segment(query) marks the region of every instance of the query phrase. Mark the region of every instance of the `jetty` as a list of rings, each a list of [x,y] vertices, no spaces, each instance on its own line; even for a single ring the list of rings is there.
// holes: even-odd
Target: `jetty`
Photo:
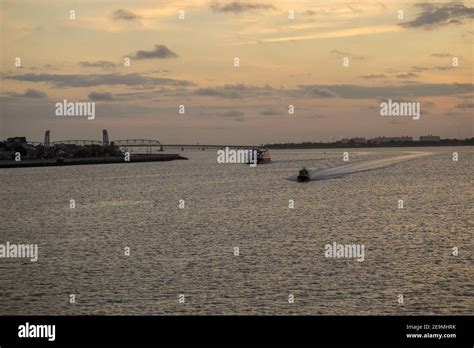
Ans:
[[[186,160],[188,159],[177,154],[169,154],[161,153],[163,154],[133,155],[130,156],[129,161],[126,161],[122,156],[105,157],[70,158],[56,159],[27,159],[19,161],[9,160],[0,161],[0,168],[18,168],[33,167],[56,166],[84,165],[103,164],[127,164],[143,162],[154,162],[180,160]]]

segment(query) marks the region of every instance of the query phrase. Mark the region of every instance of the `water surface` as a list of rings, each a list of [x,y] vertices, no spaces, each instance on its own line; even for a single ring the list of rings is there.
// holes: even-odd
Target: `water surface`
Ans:
[[[90,314],[324,314],[472,314],[474,309],[473,270],[473,147],[336,150],[288,150],[272,151],[273,164],[252,167],[235,164],[217,164],[215,151],[184,152],[189,161],[37,168],[0,170],[1,193],[0,206],[0,243],[38,243],[40,259],[35,263],[19,259],[0,259],[0,314],[63,314],[67,315]],[[379,161],[420,151],[431,154],[333,179],[300,184],[287,179],[304,166],[316,172],[342,166],[342,151],[350,152],[350,165]],[[365,261],[324,258],[324,246],[333,242],[365,244]],[[459,162],[452,162],[452,151],[459,151]],[[69,304],[69,294],[76,294],[76,304]],[[296,303],[288,304],[288,294],[294,294]],[[185,305],[178,302],[178,294],[185,294]],[[401,306],[396,299],[402,293],[406,302]],[[70,199],[76,200],[76,209],[69,209]],[[459,256],[452,256],[453,246],[459,247]],[[132,249],[129,258],[124,255],[124,247]],[[185,200],[185,209],[178,209],[180,199]],[[404,200],[404,209],[397,209],[399,199]],[[289,200],[294,200],[295,209],[288,208]],[[234,247],[239,247],[240,256],[234,256]]]

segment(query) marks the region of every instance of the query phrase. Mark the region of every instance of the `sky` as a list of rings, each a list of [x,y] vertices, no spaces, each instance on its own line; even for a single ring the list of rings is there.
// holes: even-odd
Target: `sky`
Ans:
[[[100,140],[102,129],[107,129],[111,140],[134,138],[155,139],[165,144],[231,144],[254,145],[269,143],[313,141],[331,141],[349,137],[403,136],[438,135],[444,138],[474,137],[473,59],[474,1],[378,1],[258,0],[224,1],[204,0],[182,1],[64,0],[0,0],[0,139],[15,136],[24,136],[33,141],[42,141],[45,130],[51,130],[51,140],[80,139]],[[409,117],[384,117],[380,115],[380,103],[389,100],[403,102],[420,102],[420,120]],[[55,104],[62,101],[95,103],[95,118],[55,116]],[[289,105],[294,105],[294,113],[289,113]],[[180,113],[180,105],[184,105],[184,114]]]

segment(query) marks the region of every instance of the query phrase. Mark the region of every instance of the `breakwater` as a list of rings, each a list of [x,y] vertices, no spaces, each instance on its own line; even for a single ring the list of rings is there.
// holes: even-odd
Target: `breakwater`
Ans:
[[[31,167],[54,166],[81,165],[106,164],[123,163],[153,162],[179,160],[186,160],[188,159],[177,154],[154,154],[152,155],[134,155],[130,156],[130,161],[125,161],[123,157],[116,156],[112,157],[102,157],[80,158],[65,158],[60,160],[56,159],[38,159],[15,161],[11,160],[5,161],[0,161],[0,168],[16,168]]]

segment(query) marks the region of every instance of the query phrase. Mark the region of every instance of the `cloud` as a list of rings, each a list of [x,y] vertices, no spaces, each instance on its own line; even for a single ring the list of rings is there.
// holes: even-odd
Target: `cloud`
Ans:
[[[472,83],[460,84],[456,83],[452,84],[434,84],[412,83],[413,84],[408,84],[392,86],[370,86],[348,85],[304,85],[299,87],[304,92],[315,89],[326,90],[340,98],[353,99],[362,99],[385,98],[389,99],[402,98],[412,98],[428,96],[446,96],[467,93],[471,92],[474,86]]]
[[[462,103],[457,105],[456,104],[456,108],[463,109],[469,109],[474,108],[474,103]]]
[[[141,17],[138,15],[130,11],[123,9],[118,9],[112,13],[112,18],[115,20],[132,21],[139,20]]]
[[[378,34],[390,32],[397,32],[403,30],[401,27],[392,25],[384,25],[380,26],[368,26],[366,27],[358,26],[350,28],[339,29],[334,31],[330,31],[318,32],[307,35],[294,35],[265,39],[256,39],[244,42],[237,43],[234,45],[243,45],[266,44],[270,43],[293,42],[305,40],[313,40],[333,38],[339,38]],[[362,59],[366,57],[351,55],[352,59]],[[344,53],[334,49],[335,52]]]
[[[25,97],[30,98],[46,98],[47,96],[47,94],[41,91],[33,89],[27,89],[25,93],[24,94]]]
[[[416,80],[404,80],[400,81],[400,82],[407,85],[410,84],[417,84],[421,83],[420,81]]]
[[[233,99],[249,98],[261,96],[266,96],[278,93],[278,90],[274,90],[274,89],[267,85],[262,87],[246,85],[242,84],[235,84],[233,85],[228,85],[213,87],[200,88],[194,91],[194,95],[218,97],[222,98]]]
[[[116,64],[114,63],[113,62],[100,60],[101,61],[91,61],[93,62],[87,61],[83,61],[79,62],[79,64],[81,67],[90,68],[104,68],[104,69],[116,67]]]
[[[204,117],[219,117],[231,119],[238,122],[243,122],[244,120],[245,113],[240,110],[234,109],[230,109],[232,110],[218,111],[214,111],[204,110],[200,111],[199,116]]]
[[[319,113],[315,113],[311,114],[309,114],[309,115],[305,117],[307,118],[317,119],[321,119],[325,118],[325,116]]]
[[[434,57],[441,58],[452,57],[452,55],[448,53],[434,53],[430,55]]]
[[[228,117],[240,117],[244,115],[244,113],[238,110],[229,110],[224,112],[216,113],[217,116]]]
[[[411,21],[398,24],[402,27],[407,28],[414,28],[431,29],[451,24],[462,24],[463,19],[474,19],[474,8],[465,6],[462,2],[449,2],[451,3],[441,4],[422,3],[415,5],[421,9],[421,11],[415,19]]]
[[[184,86],[189,86],[193,84],[192,82],[183,80],[178,80],[167,78],[160,78],[145,76],[135,73],[121,75],[117,74],[85,74],[81,75],[73,74],[41,74],[27,73],[29,74],[4,76],[5,79],[34,82],[44,82],[52,84],[57,87],[90,87],[102,85],[125,85],[130,86],[161,85]]]
[[[348,52],[343,52],[336,49],[333,49],[330,53],[338,56],[341,58],[350,57],[351,59],[358,60],[362,60],[366,57],[362,56],[354,55]]]
[[[333,98],[338,96],[333,92],[327,89],[314,86],[310,86],[307,88],[305,88],[305,94],[313,98]]]
[[[434,107],[436,104],[430,101],[422,101],[422,103],[423,107],[430,108]]]
[[[405,73],[399,74],[396,75],[397,78],[402,78],[402,79],[418,77],[418,74],[410,72],[409,73]]]
[[[467,99],[471,100],[472,98],[474,101],[474,95],[472,94],[468,94],[464,95],[456,96],[460,99]]]
[[[197,95],[204,96],[224,96],[221,91],[216,88],[212,88],[208,87],[210,88],[201,88],[197,89],[194,93]]]
[[[195,95],[229,99],[267,99],[296,98],[331,98],[354,99],[366,99],[385,98],[389,99],[402,98],[412,98],[430,96],[441,96],[460,95],[471,92],[474,84],[426,84],[413,81],[407,81],[403,84],[390,86],[385,85],[377,86],[345,85],[300,85],[293,89],[283,89],[273,88],[267,85],[261,87],[241,84],[208,87],[195,89],[192,93]]]
[[[216,2],[210,3],[210,7],[212,11],[220,13],[228,13],[239,14],[245,12],[257,10],[277,10],[272,4],[259,3],[255,3],[236,1],[234,1],[229,3],[223,4]]]
[[[428,67],[412,66],[411,70],[417,72],[421,72],[431,70],[433,69]]]
[[[6,94],[13,97],[32,98],[46,98],[47,96],[47,94],[41,91],[34,89],[30,89],[32,88],[28,89],[23,93],[9,92],[6,93]]]
[[[345,4],[345,6],[353,12],[358,14],[364,12],[361,9],[357,8],[356,4],[354,3],[352,4]]]
[[[411,70],[414,72],[433,71],[443,71],[450,70],[456,68],[453,66],[440,66],[428,67],[412,66]]]
[[[270,108],[269,108],[261,111],[260,114],[266,116],[270,116],[281,115],[282,113],[277,110]]]
[[[386,78],[387,76],[383,74],[371,74],[369,75],[364,75],[360,76],[360,78],[367,79],[377,79]]]
[[[91,100],[96,101],[108,101],[113,100],[113,98],[112,94],[105,92],[92,92],[88,94],[88,98]]]
[[[443,71],[450,70],[456,68],[453,66],[437,66],[433,68],[435,69],[433,70]]]
[[[154,50],[149,51],[141,50],[136,51],[135,55],[132,56],[133,58],[138,60],[151,59],[160,59],[177,58],[178,56],[177,54],[172,51],[164,45],[155,45],[155,46]]]
[[[50,64],[45,64],[41,66],[26,66],[23,68],[30,70],[36,71],[41,70],[41,71],[48,70],[57,70],[57,67],[54,66]]]

